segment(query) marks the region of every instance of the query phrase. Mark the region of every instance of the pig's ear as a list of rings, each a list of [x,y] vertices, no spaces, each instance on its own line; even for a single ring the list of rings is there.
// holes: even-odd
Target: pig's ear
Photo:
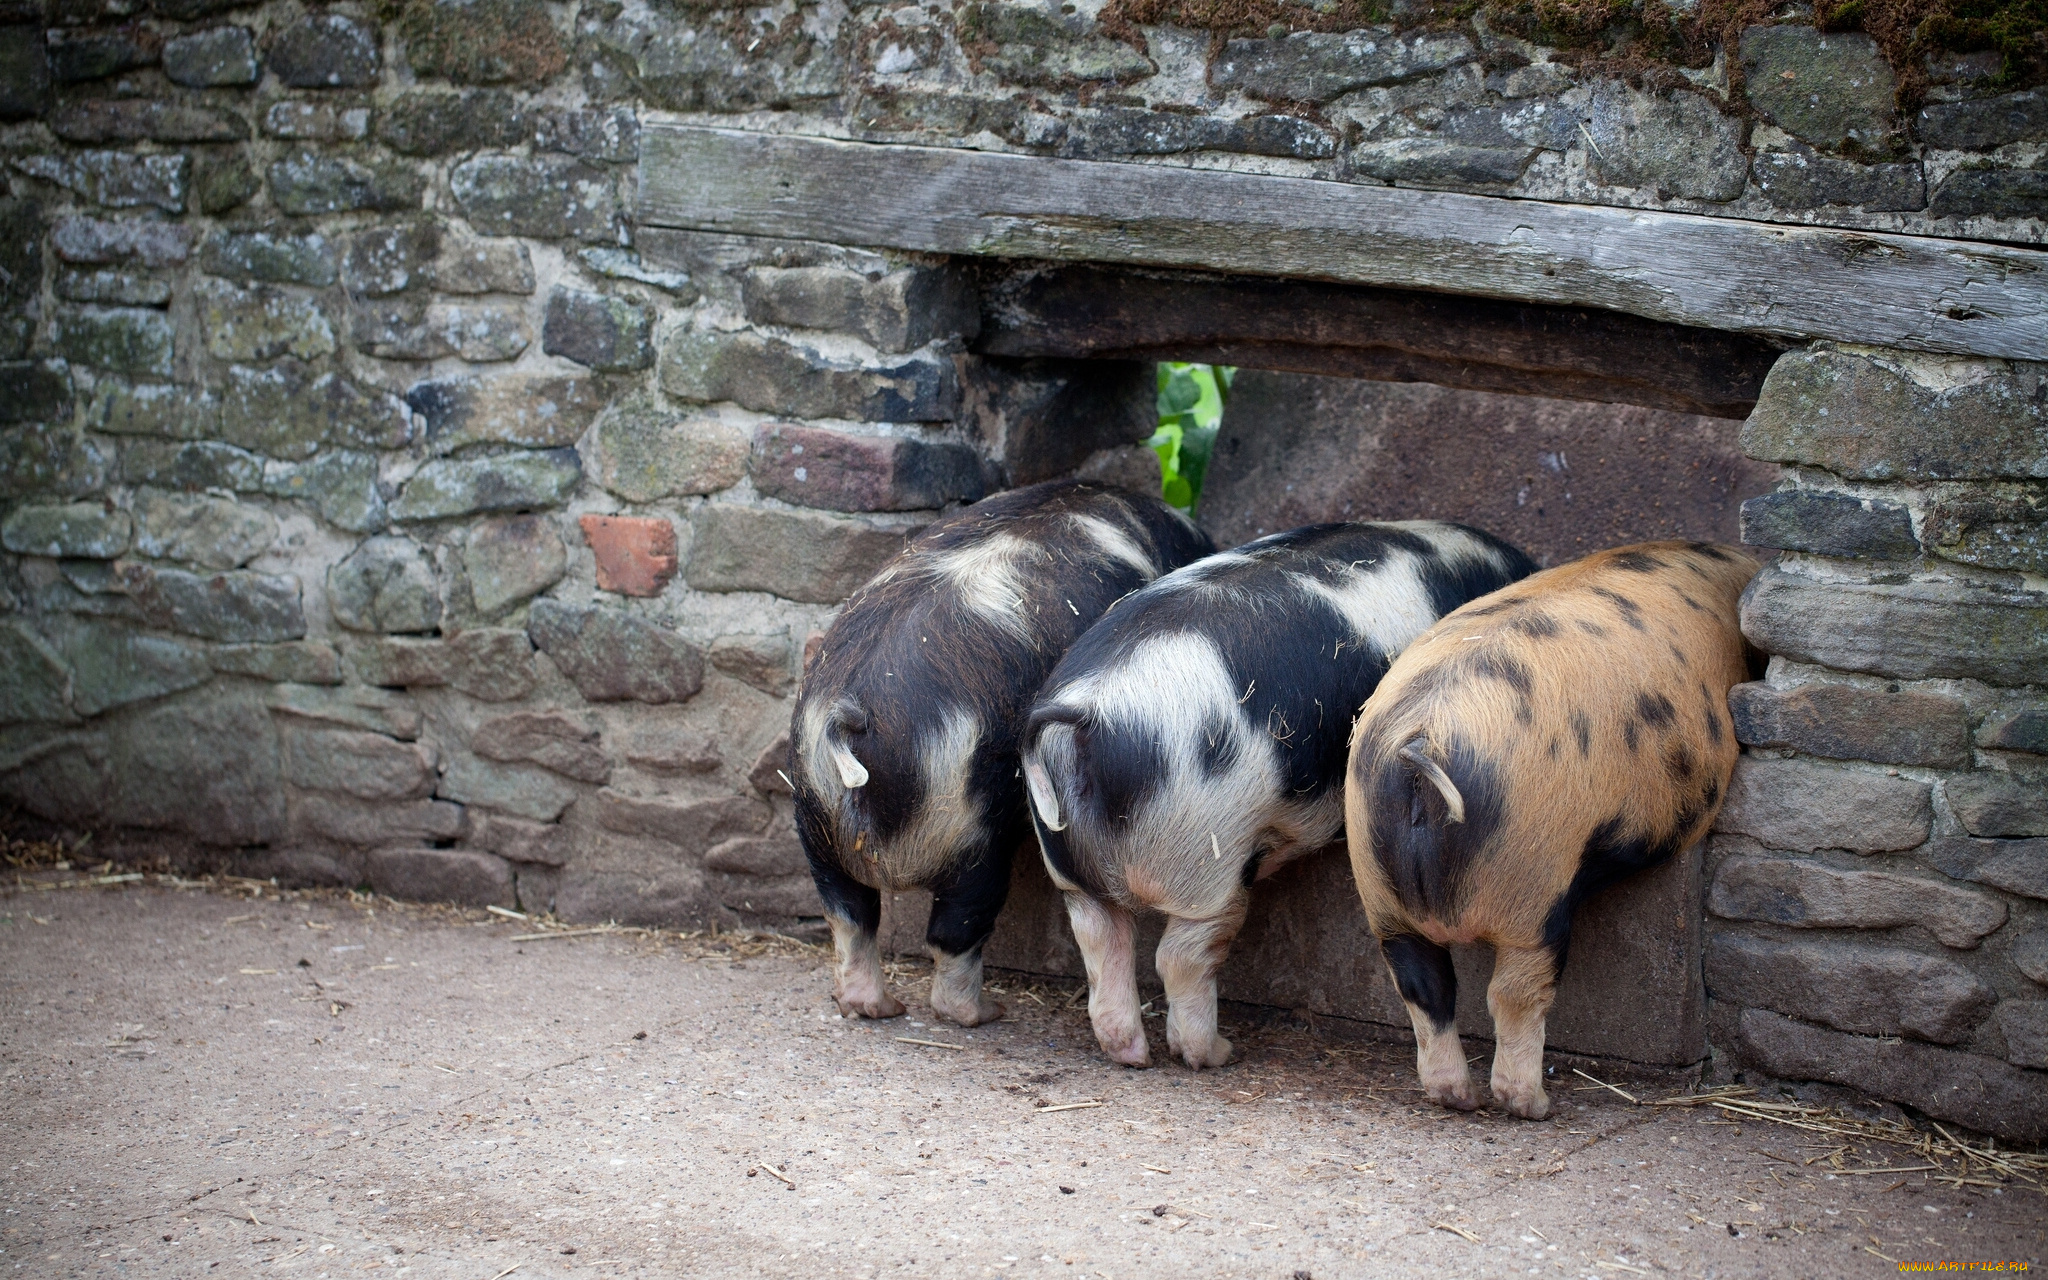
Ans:
[[[1417,736],[1397,751],[1397,756],[1414,768],[1417,774],[1433,785],[1444,800],[1447,824],[1459,824],[1465,821],[1465,807],[1461,793],[1443,769],[1426,754],[1427,740]]]
[[[869,780],[869,772],[844,743],[832,740],[827,749],[842,785],[849,790],[865,786]]]
[[[1061,815],[1058,796],[1048,772],[1039,756],[1026,756],[1024,763],[1024,771],[1032,804],[1039,820],[1048,830],[1063,831],[1066,825]]]

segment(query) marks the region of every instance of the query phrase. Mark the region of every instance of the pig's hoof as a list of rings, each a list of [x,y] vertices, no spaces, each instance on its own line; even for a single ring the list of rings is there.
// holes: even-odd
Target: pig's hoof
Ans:
[[[1219,1036],[1214,1036],[1206,1045],[1199,1046],[1184,1043],[1179,1049],[1180,1055],[1190,1068],[1198,1071],[1207,1068],[1220,1068],[1227,1064],[1233,1051],[1233,1043]]]
[[[1205,1038],[1195,1039],[1185,1035],[1170,1015],[1167,1021],[1167,1035],[1170,1055],[1182,1059],[1193,1070],[1221,1067],[1227,1063],[1233,1048],[1231,1042],[1212,1032]]]
[[[936,1013],[961,1026],[970,1027],[998,1020],[1006,1015],[1005,1006],[981,995],[974,1003],[962,1005],[949,1004],[942,1007],[936,1000],[933,1006]]]
[[[1452,1083],[1434,1083],[1426,1086],[1426,1092],[1430,1100],[1448,1108],[1465,1111],[1475,1110],[1480,1105],[1474,1087],[1469,1078]]]
[[[1151,1064],[1149,1044],[1140,1030],[1132,1036],[1115,1040],[1098,1036],[1103,1051],[1113,1060],[1130,1068],[1148,1068]]]
[[[884,991],[875,996],[867,998],[834,997],[843,1014],[873,1019],[886,1019],[901,1016],[906,1012],[907,1007]]]
[[[1550,1110],[1549,1100],[1540,1085],[1532,1086],[1515,1086],[1503,1081],[1496,1081],[1492,1089],[1495,1101],[1511,1113],[1524,1119],[1539,1120],[1546,1118]]]

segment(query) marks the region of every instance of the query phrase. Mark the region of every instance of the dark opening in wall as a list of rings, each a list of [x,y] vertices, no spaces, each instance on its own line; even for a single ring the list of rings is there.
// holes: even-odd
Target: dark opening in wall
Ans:
[[[1194,362],[1239,368],[1212,453],[1195,461],[1203,475],[1195,515],[1225,546],[1298,525],[1328,520],[1442,518],[1473,524],[1516,542],[1547,566],[1608,546],[1668,537],[1739,542],[1739,504],[1775,487],[1779,468],[1742,457],[1738,434],[1779,349],[1754,337],[1647,320],[1620,312],[1318,282],[1137,269],[1010,263],[985,269],[979,351],[987,357]]]

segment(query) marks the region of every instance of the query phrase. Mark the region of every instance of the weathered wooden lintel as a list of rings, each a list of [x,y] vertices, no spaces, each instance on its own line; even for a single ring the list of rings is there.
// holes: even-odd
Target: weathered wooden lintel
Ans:
[[[1825,339],[1969,355],[2048,360],[2048,252],[2000,245],[1155,165],[1054,159],[956,149],[872,144],[656,122],[643,133],[637,216],[644,224],[984,257],[1162,266],[1369,285],[1618,311],[1676,324],[1797,340]]]

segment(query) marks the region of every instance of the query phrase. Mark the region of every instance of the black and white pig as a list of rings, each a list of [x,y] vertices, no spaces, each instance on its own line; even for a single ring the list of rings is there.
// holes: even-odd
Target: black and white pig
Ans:
[[[982,950],[1007,896],[1014,852],[1030,836],[1018,762],[1018,736],[1032,698],[1061,655],[1114,601],[1214,548],[1192,523],[1161,500],[1098,484],[1057,481],[995,495],[926,528],[845,604],[807,670],[793,715],[789,764],[797,830],[825,906],[836,952],[835,998],[843,1012],[880,1018],[905,1012],[885,988],[877,941],[881,889],[927,888],[934,894],[926,936],[935,964],[931,1001],[935,1013],[967,1026],[991,1020],[1003,1010],[982,995]]]
[[[1344,768],[1352,721],[1394,657],[1444,613],[1534,571],[1524,553],[1480,531],[1441,522],[1324,524],[1273,535],[1175,571],[1123,601],[1073,646],[1041,690],[1024,731],[1024,771],[1044,860],[1065,902],[1088,971],[1092,1025],[1106,1054],[1130,1066],[1150,1064],[1136,988],[1134,910],[1155,909],[1170,916],[1155,958],[1168,998],[1168,1048],[1195,1069],[1224,1065],[1232,1046],[1216,1032],[1216,973],[1245,917],[1252,882],[1337,837],[1342,821]]]

